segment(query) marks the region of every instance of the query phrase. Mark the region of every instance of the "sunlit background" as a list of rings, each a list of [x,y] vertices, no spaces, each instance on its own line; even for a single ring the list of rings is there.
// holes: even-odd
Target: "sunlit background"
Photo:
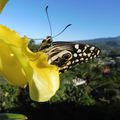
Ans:
[[[62,34],[54,39],[54,41],[64,41],[69,40],[67,41],[76,40],[83,40],[96,38],[105,37],[115,37],[120,35],[120,17],[119,13],[120,9],[120,0],[9,0],[9,1],[0,17],[0,23],[5,25],[15,30],[20,34],[23,36],[25,35],[31,38],[44,38],[48,35],[50,35],[50,31],[45,11],[45,7],[48,5],[49,6],[48,10],[52,27],[53,35],[55,35],[61,31],[67,24],[71,23],[72,25]]]

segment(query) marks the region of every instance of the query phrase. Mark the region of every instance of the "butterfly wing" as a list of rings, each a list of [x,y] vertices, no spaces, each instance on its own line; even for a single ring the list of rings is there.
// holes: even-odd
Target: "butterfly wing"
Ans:
[[[82,63],[92,60],[97,57],[100,53],[100,49],[92,45],[84,44],[77,43],[67,42],[53,42],[53,45],[51,47],[44,49],[44,52],[48,54],[48,60],[50,64],[56,65],[60,68],[58,69],[63,72],[64,71],[68,69],[70,69],[74,66],[79,63]]]

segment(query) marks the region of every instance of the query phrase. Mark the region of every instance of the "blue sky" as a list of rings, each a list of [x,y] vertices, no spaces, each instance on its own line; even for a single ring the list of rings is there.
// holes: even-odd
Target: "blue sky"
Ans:
[[[56,40],[63,41],[80,40],[89,39],[103,37],[109,37],[120,36],[120,0],[9,0],[8,4],[5,7],[1,15],[0,16],[0,24],[3,24],[15,30],[22,36],[26,35],[27,36],[31,38],[44,38],[48,35],[50,35],[50,31],[48,23],[46,16],[45,9],[46,5],[50,6],[49,7],[48,10],[51,22],[53,34],[54,35],[60,32],[67,24],[71,23],[72,25],[63,33],[59,36],[55,38],[54,37],[54,41],[58,41]]]

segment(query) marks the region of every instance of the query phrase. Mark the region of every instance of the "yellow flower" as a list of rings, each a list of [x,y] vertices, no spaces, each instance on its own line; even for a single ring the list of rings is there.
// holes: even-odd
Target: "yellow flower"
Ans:
[[[0,25],[0,69],[0,73],[11,83],[22,87],[27,84],[29,85],[30,95],[31,99],[42,102],[47,101],[55,94],[59,87],[59,72],[57,66],[55,66],[48,64],[48,57],[45,53],[41,52],[38,52],[34,53],[28,49],[30,48],[27,47],[28,43],[28,39],[25,37],[21,38],[16,32],[2,25]]]

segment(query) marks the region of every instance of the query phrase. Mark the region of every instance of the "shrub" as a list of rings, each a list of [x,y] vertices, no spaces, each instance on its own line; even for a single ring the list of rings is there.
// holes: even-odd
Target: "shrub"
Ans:
[[[17,97],[19,93],[19,89],[18,88],[13,86],[6,83],[2,84],[0,84],[0,111],[7,109],[9,109],[17,106],[18,101]]]

